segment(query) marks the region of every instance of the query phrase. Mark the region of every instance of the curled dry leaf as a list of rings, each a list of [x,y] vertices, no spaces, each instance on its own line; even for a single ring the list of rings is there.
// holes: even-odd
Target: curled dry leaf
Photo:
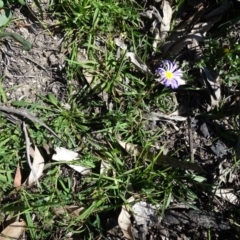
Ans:
[[[207,22],[199,23],[195,24],[191,32],[192,34],[195,33],[200,33],[205,36],[205,33],[210,30],[211,27],[216,23],[221,20],[222,16],[223,15],[219,15],[215,17],[214,17],[208,21]]]
[[[221,5],[205,15],[204,15],[202,19],[207,19],[213,17],[217,15],[222,14],[226,11],[228,10],[228,9],[232,4],[232,2],[230,1],[226,1],[221,4]]]
[[[169,156],[162,154],[161,153],[158,157],[154,154],[149,152],[144,152],[143,148],[137,145],[131,144],[133,143],[129,143],[119,140],[121,139],[117,139],[117,140],[121,147],[125,149],[131,156],[136,157],[141,155],[144,156],[146,161],[151,162],[154,160],[155,160],[155,164],[160,165],[165,165],[165,164],[175,168],[178,168],[192,170],[200,172],[205,173],[205,172],[198,164],[190,162],[185,162]]]
[[[163,40],[165,40],[170,29],[171,20],[172,18],[172,14],[173,12],[171,7],[168,1],[164,1],[163,7],[162,12],[163,10],[163,16],[160,29],[160,38]]]
[[[135,53],[131,52],[127,52],[126,55],[126,56],[130,58],[131,61],[139,70],[148,75],[153,76],[153,75],[150,70],[147,66]]]
[[[77,59],[80,64],[83,64],[83,74],[87,81],[89,85],[91,85],[93,87],[91,84],[93,83],[94,73],[90,70],[92,69],[86,68],[88,69],[84,68],[84,64],[87,64],[88,62],[88,57],[85,49],[80,49],[77,55]]]
[[[175,55],[179,52],[180,52],[182,48],[188,44],[192,43],[192,38],[189,38],[187,35],[186,37],[182,37],[182,38],[175,42],[169,42],[164,45],[163,46],[163,56],[165,56],[170,50],[171,54]]]
[[[68,162],[73,161],[79,159],[79,157],[78,153],[75,152],[62,147],[56,147],[55,150],[56,152],[57,153],[52,156],[52,160],[59,161],[66,161]],[[85,175],[89,173],[91,171],[90,168],[79,165],[77,165],[67,164],[67,165],[83,175]]]
[[[193,63],[197,62],[202,58],[203,54],[203,53],[199,45],[199,43],[194,37],[192,40],[192,43],[188,44],[187,46],[189,50],[189,55]]]
[[[233,189],[217,189],[216,191],[212,191],[216,194],[215,195],[223,199],[224,200],[229,202],[235,205],[239,205],[239,201],[237,196],[234,194],[233,193]]]
[[[77,217],[83,212],[84,208],[85,207],[74,206],[76,205],[71,205],[69,206],[61,206],[55,209],[54,208],[54,213],[58,215],[62,215],[69,214],[73,217]]]
[[[110,164],[103,160],[101,162],[100,170],[100,174],[102,174],[107,173],[110,168]]]
[[[126,240],[134,240],[134,237],[132,231],[132,226],[130,218],[131,216],[129,212],[129,210],[128,206],[123,205],[122,208],[121,212],[118,218],[118,222],[119,226],[121,229],[123,233]],[[126,201],[129,203],[134,201],[135,200],[133,196]]]
[[[196,42],[203,42],[204,38],[202,37],[205,36],[206,32],[209,31],[212,26],[222,18],[222,15],[226,8],[219,10],[217,14],[206,15],[202,17],[206,9],[203,4],[204,3],[200,3],[200,4],[196,6],[196,10],[192,16],[190,16],[190,18],[183,22],[179,23],[179,25],[175,27],[177,30],[171,34],[171,35],[168,42],[167,42],[162,46],[163,56],[167,55],[169,51],[174,55],[178,53],[183,47],[189,44],[192,44],[194,38]],[[197,22],[202,19],[205,19],[205,22]],[[214,16],[210,18],[209,19],[210,16]],[[208,16],[208,18],[205,17]]]
[[[16,221],[11,224],[4,229],[1,233],[0,236],[0,240],[1,240],[18,239],[23,233],[25,229],[26,223],[26,222],[22,220],[23,221]]]
[[[85,78],[91,89],[97,89],[101,84],[101,83],[100,79],[96,77],[97,75],[93,69],[88,67],[85,66],[87,66],[89,62],[87,54],[85,49],[80,49],[78,53],[77,58],[78,62],[82,65],[82,72]],[[103,99],[103,100],[106,104],[107,108],[109,108],[108,103],[108,93],[104,90],[103,90],[98,93],[98,96]]]
[[[156,28],[154,30],[154,38],[153,45],[153,49],[156,53],[157,49],[157,46],[159,42],[160,38],[160,35],[159,30],[160,29]]]
[[[211,107],[213,107],[218,106],[221,99],[221,92],[219,76],[214,76],[214,75],[209,69],[205,67],[206,68],[202,68],[201,71],[202,77],[203,75],[204,82],[210,95],[211,101]]]
[[[143,116],[144,119],[153,120],[153,121],[164,120],[181,121],[186,121],[187,119],[187,117],[173,115],[169,115],[159,112],[152,112],[148,113],[144,113]]]
[[[114,42],[116,45],[117,46],[121,49],[124,50],[128,49],[127,48],[127,46],[121,38],[116,38],[115,37]]]
[[[20,162],[18,162],[18,164],[15,175],[14,179],[14,183],[13,184],[15,188],[17,188],[21,186],[22,177],[21,173]]]
[[[31,146],[30,149],[30,154],[33,159],[32,166],[33,169],[36,174],[37,179],[39,179],[41,176],[43,172],[44,168],[44,160],[37,146],[35,146],[34,149]],[[24,185],[31,186],[29,185],[33,184],[36,180],[34,176],[34,173],[31,171],[29,176],[27,180],[24,183]]]
[[[132,206],[133,216],[136,223],[136,225],[138,225],[141,230],[142,231],[138,232],[138,238],[136,239],[146,239],[146,237],[148,233],[148,226],[158,225],[159,226],[162,219],[162,217],[160,217],[157,208],[160,206],[153,205],[149,203],[142,201],[138,202],[137,202]]]

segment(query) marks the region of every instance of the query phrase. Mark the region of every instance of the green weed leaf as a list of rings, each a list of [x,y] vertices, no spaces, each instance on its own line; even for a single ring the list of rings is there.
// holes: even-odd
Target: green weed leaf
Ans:
[[[5,3],[1,0],[0,1],[0,8],[3,8],[4,4]]]
[[[8,9],[1,9],[0,14],[0,26],[4,26],[12,17],[12,12]]]

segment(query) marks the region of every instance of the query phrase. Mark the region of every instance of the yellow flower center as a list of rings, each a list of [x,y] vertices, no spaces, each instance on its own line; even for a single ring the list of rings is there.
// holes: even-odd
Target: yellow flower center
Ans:
[[[170,71],[166,71],[165,73],[165,77],[169,80],[171,80],[173,77],[173,73]]]

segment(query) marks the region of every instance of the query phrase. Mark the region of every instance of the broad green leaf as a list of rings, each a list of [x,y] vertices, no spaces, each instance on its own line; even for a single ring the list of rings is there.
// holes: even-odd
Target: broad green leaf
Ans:
[[[23,0],[18,0],[18,1],[21,5],[25,5],[25,1]]]
[[[0,26],[4,26],[12,17],[12,12],[8,9],[1,9],[0,12]]]
[[[1,0],[0,1],[0,8],[3,8],[4,4],[5,3]]]

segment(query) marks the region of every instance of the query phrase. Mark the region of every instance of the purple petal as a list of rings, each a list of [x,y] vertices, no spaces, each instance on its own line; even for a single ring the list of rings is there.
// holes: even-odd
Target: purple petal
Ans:
[[[171,71],[172,67],[172,65],[171,61],[167,60],[166,61],[167,67],[167,71]]]
[[[169,87],[171,85],[171,81],[167,80],[163,81],[163,84],[167,87]]]
[[[174,75],[176,75],[182,76],[182,71],[180,69],[176,70],[174,73],[173,71]]]
[[[177,81],[173,79],[172,81],[171,79],[171,88],[174,89],[178,88],[179,85]]]
[[[161,74],[166,71],[164,70],[166,69],[161,68],[157,68],[155,72],[157,74]]]
[[[181,77],[177,76],[174,76],[172,80],[174,80],[178,82],[179,81],[181,81]]]
[[[175,63],[173,63],[172,73],[173,72],[176,70],[176,71],[180,71],[182,70],[178,69],[178,65]]]

